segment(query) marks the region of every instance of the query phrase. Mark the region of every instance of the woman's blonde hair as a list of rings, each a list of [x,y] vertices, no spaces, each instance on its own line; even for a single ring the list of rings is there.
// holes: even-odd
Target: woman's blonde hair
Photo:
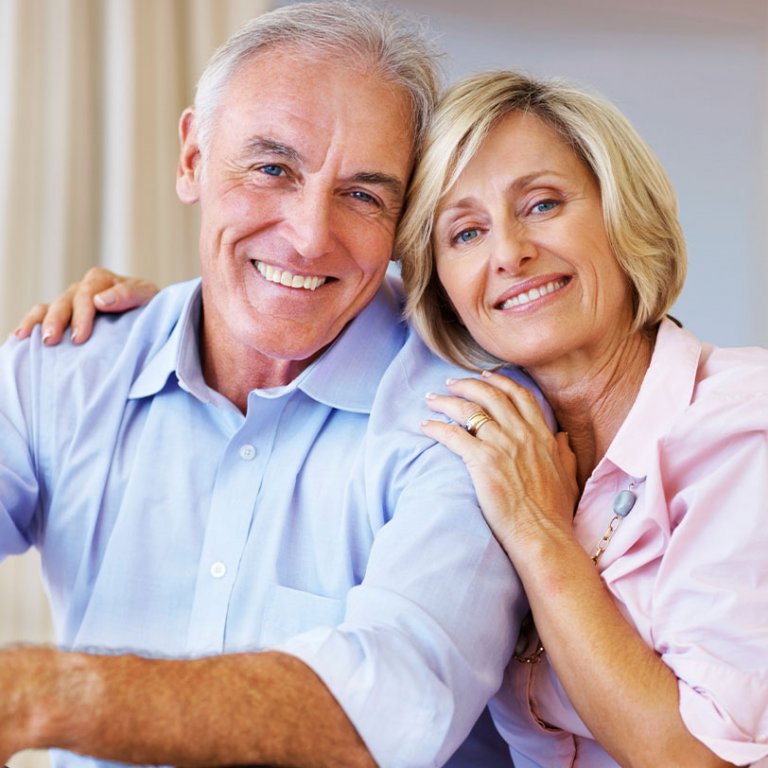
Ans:
[[[650,329],[660,322],[680,293],[686,273],[686,247],[678,219],[676,195],[660,162],[617,108],[602,98],[558,80],[536,80],[519,73],[500,71],[469,76],[448,90],[437,110],[411,185],[407,207],[399,230],[397,248],[408,298],[406,311],[427,343],[444,358],[470,369],[505,363],[481,348],[464,327],[439,281],[434,260],[432,237],[433,222],[441,199],[455,182],[493,127],[504,117],[515,111],[529,112],[557,131],[592,172],[600,187],[605,229],[614,254],[632,284],[634,303],[634,329]]]

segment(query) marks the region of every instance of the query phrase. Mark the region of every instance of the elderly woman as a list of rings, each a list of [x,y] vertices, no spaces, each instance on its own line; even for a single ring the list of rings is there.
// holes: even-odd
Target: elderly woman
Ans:
[[[449,394],[428,394],[430,407],[450,419],[425,422],[423,430],[462,457],[471,473],[484,514],[520,574],[533,613],[492,708],[496,724],[509,743],[516,767],[768,765],[768,510],[768,351],[756,349],[725,350],[700,342],[666,315],[684,283],[685,251],[673,190],[658,162],[621,113],[605,101],[561,83],[535,81],[515,73],[492,73],[466,79],[446,94],[414,180],[399,244],[411,318],[435,352],[483,375],[448,382]],[[552,404],[561,432],[553,437],[530,393],[491,370],[508,361],[525,368]]]
[[[399,244],[412,319],[437,354],[483,375],[449,382],[449,394],[428,394],[429,405],[441,415],[422,429],[462,457],[472,475],[485,516],[519,572],[532,608],[492,710],[498,728],[508,741],[516,768],[768,765],[768,503],[762,493],[768,485],[768,352],[759,349],[723,350],[700,342],[666,315],[684,283],[685,251],[673,192],[661,166],[624,117],[605,101],[563,84],[534,81],[518,74],[494,72],[465,80],[446,94],[414,180]],[[80,290],[71,289],[48,316],[58,339],[74,298],[89,327],[92,294],[112,283],[112,275],[93,271]],[[562,432],[552,435],[532,395],[493,370],[509,362],[525,367],[552,404]],[[111,288],[116,307],[132,306],[154,291],[136,280]],[[44,314],[39,308],[28,315],[23,332]]]

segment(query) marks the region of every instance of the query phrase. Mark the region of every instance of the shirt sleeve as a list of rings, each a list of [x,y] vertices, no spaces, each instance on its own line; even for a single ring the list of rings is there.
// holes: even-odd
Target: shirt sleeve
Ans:
[[[657,577],[653,605],[653,643],[678,678],[681,716],[692,734],[725,760],[744,766],[768,756],[768,527],[768,400],[763,396],[740,401],[696,404],[663,447],[662,461],[671,520],[670,539]]]
[[[318,628],[288,640],[279,649],[298,656],[317,672],[349,716],[378,764],[393,768],[441,766],[464,740],[488,700],[499,688],[523,612],[527,607],[520,584],[508,560],[482,519],[467,473],[460,461],[441,446],[432,446],[406,469],[407,479],[398,498],[392,519],[377,532],[363,583],[349,592],[344,620],[337,628]]]
[[[39,491],[35,462],[34,448],[36,425],[40,419],[35,410],[36,391],[30,371],[39,357],[31,351],[36,340],[21,342],[12,339],[5,343],[0,350],[0,560],[9,555],[22,553],[31,546],[33,537],[33,524],[38,507]]]

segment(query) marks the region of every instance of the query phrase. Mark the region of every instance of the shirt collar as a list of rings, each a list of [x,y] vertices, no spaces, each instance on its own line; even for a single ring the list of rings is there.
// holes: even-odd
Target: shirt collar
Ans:
[[[201,315],[202,295],[199,279],[193,290],[184,303],[178,321],[158,351],[148,362],[135,381],[129,393],[130,398],[148,397],[159,393],[165,386],[170,376],[174,374],[181,387],[205,402],[210,402],[210,394],[202,376],[198,345],[198,333]]]
[[[407,327],[402,317],[402,301],[397,281],[387,278],[367,307],[351,321],[341,335],[305,373],[298,387],[312,398],[334,408],[361,413],[370,413],[379,383],[386,370],[405,342]]]
[[[386,369],[404,344],[407,329],[402,317],[402,303],[397,281],[388,278],[360,314],[352,320],[333,344],[293,382],[280,390],[289,391],[298,388],[314,399],[334,408],[362,413],[370,413],[378,385]],[[132,386],[129,397],[134,398],[153,396],[162,390],[171,375],[175,374],[181,388],[206,403],[216,401],[216,394],[210,390],[203,379],[198,344],[202,302],[201,286],[199,282],[183,306],[180,318],[165,342],[144,368]],[[274,396],[275,388],[263,391],[264,396]]]
[[[646,475],[647,457],[661,437],[668,432],[671,423],[692,402],[702,347],[700,342],[691,334],[668,319],[664,319],[659,328],[651,361],[634,404],[613,440],[605,457],[631,477],[642,478]]]

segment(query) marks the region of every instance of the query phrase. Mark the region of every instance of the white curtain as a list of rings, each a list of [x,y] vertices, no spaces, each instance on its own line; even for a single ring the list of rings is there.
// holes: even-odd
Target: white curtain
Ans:
[[[174,188],[177,153],[177,119],[193,95],[194,84],[212,50],[248,19],[270,8],[271,0],[0,0],[0,340],[11,331],[22,314],[35,302],[50,299],[94,263],[152,278],[162,285],[197,274],[197,212],[177,202]],[[0,642],[45,641],[52,637],[45,599],[39,586],[39,564],[35,554],[4,562],[0,568]],[[46,765],[44,754],[26,753],[12,761],[15,767]]]
[[[146,275],[164,283],[197,274],[195,211],[178,203],[174,191],[178,114],[191,101],[195,80],[215,47],[246,20],[268,8],[270,0],[0,0],[0,317],[0,331],[7,333],[32,302],[50,298],[95,263]]]

